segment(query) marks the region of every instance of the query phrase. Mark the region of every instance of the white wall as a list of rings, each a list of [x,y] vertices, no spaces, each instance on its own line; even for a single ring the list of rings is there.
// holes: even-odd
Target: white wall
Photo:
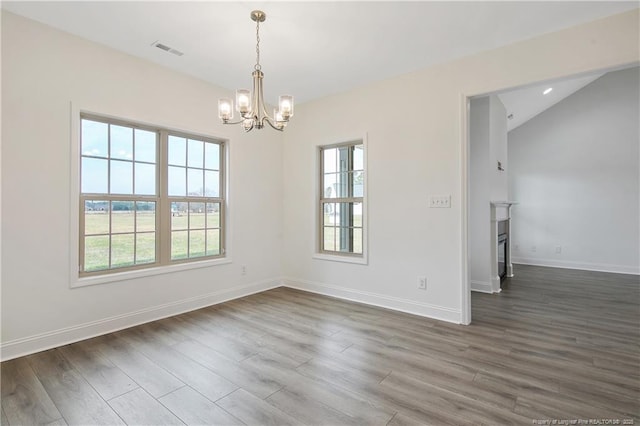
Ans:
[[[490,111],[491,105],[489,97],[485,96],[470,100],[469,125],[469,225],[469,265],[471,288],[477,291],[491,292],[491,267],[490,226],[491,174],[490,123]]]
[[[508,132],[507,127],[507,114],[506,109],[498,96],[493,95],[489,97],[490,101],[490,140],[490,159],[489,170],[491,177],[491,201],[505,201],[509,199],[508,192],[508,157],[507,136]],[[497,161],[501,163],[503,170],[498,170]]]
[[[286,283],[306,289],[368,302],[458,322],[465,321],[463,283],[465,276],[462,238],[464,213],[462,207],[466,165],[461,122],[465,119],[463,95],[476,95],[574,74],[638,61],[638,10],[576,27],[359,88],[348,92],[300,105],[295,118],[285,133],[284,156],[284,235],[283,264]],[[313,259],[316,226],[315,151],[317,145],[333,143],[364,133],[368,133],[369,264],[364,266]],[[428,209],[428,196],[451,194],[451,209]],[[428,291],[417,290],[417,275],[428,276]]]
[[[282,217],[282,139],[279,133],[267,131],[246,134],[236,126],[221,126],[217,117],[217,98],[231,95],[217,87],[9,13],[2,12],[2,217],[2,345],[4,358],[23,352],[101,332],[273,286],[279,285]],[[70,102],[98,113],[230,139],[230,174],[231,264],[87,287],[70,289],[69,251],[77,243],[70,239],[70,219]],[[241,276],[241,265],[247,265],[247,275]]]
[[[519,248],[512,251],[513,262],[630,273],[640,273],[640,185],[639,71],[637,67],[607,74],[509,133],[510,191],[520,204],[513,208],[513,243]],[[561,247],[561,253],[556,253],[557,246]]]
[[[508,197],[507,192],[508,186],[506,173],[507,163],[507,121],[505,107],[496,95],[473,98],[470,103],[469,124],[470,128],[469,147],[469,264],[471,286],[472,290],[487,292],[493,292],[492,287],[491,265],[492,259],[491,218],[491,201],[506,201]],[[506,171],[499,171],[497,166],[499,160]]]

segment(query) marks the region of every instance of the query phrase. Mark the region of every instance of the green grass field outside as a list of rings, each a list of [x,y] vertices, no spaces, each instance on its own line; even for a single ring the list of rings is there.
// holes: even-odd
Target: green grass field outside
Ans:
[[[325,213],[323,223],[323,249],[327,251],[341,251],[340,244],[340,237],[349,233],[350,228],[353,233],[353,253],[362,254],[363,239],[362,220],[362,215],[353,215],[353,226],[340,226],[332,215]]]
[[[111,236],[109,236],[109,222],[110,216],[108,212],[90,212],[85,213],[85,243],[84,270],[88,272],[151,263],[156,262],[156,238],[155,225],[156,217],[154,211],[138,211],[136,215],[133,211],[114,211],[111,215]],[[184,213],[174,213],[171,219],[171,259],[176,260],[220,254],[220,217],[218,212]],[[111,255],[111,264],[109,264],[109,255]]]

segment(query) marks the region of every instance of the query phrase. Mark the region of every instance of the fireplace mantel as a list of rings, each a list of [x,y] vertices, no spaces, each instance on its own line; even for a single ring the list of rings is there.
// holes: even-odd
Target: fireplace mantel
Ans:
[[[493,221],[510,220],[510,210],[512,206],[519,203],[512,201],[491,201],[491,220]]]

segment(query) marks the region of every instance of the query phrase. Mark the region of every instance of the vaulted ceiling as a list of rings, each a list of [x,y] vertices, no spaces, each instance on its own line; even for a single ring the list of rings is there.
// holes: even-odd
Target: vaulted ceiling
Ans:
[[[603,75],[603,73],[595,73],[571,78],[524,87],[506,91],[498,95],[507,112],[508,119],[507,123],[508,131],[511,131],[547,109],[591,83]]]

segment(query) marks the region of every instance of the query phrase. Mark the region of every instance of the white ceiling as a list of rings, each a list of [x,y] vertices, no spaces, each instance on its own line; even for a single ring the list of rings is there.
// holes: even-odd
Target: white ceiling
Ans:
[[[298,102],[307,101],[422,68],[622,12],[638,7],[638,2],[537,2],[218,2],[18,2],[2,1],[2,8],[88,39],[197,77],[229,89],[249,86],[255,57],[255,25],[248,16],[253,9],[263,9],[268,16],[261,28],[261,61],[265,75],[265,100],[275,103],[279,94],[293,94]],[[181,58],[151,46],[156,40],[185,53]]]
[[[556,81],[509,91],[497,95],[507,110],[507,115],[513,114],[513,118],[507,120],[508,131],[512,130],[569,96],[592,82],[603,75],[603,73],[599,73],[590,75]],[[544,94],[545,90],[552,88],[551,92]]]

